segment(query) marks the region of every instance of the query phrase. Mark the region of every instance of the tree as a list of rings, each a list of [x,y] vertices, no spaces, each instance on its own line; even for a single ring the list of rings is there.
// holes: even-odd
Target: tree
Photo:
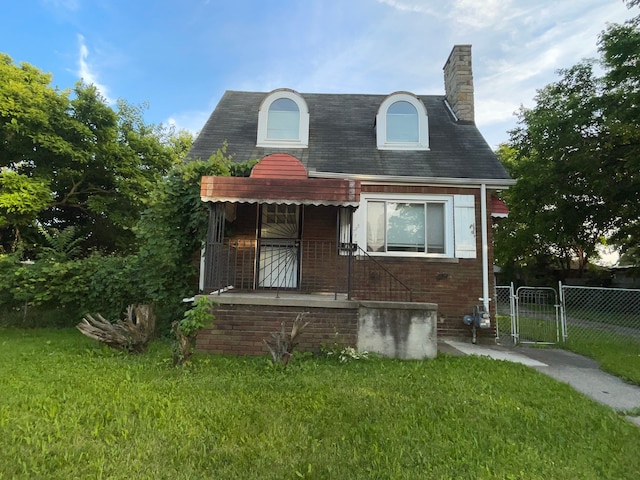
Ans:
[[[563,78],[539,91],[534,109],[520,109],[518,128],[512,131],[510,144],[497,152],[504,158],[507,152],[510,156],[505,163],[512,176],[518,179],[518,183],[507,192],[505,197],[510,209],[510,216],[503,226],[508,233],[498,237],[498,243],[509,239],[507,250],[514,254],[514,246],[520,248],[524,257],[546,258],[564,270],[569,270],[572,260],[577,259],[580,271],[586,267],[587,259],[594,254],[598,241],[611,227],[601,192],[593,181],[600,171],[598,145],[601,120],[597,106],[598,88],[591,63],[585,62],[562,72]]]
[[[115,110],[109,106],[94,86],[78,83],[73,90],[60,91],[50,86],[51,76],[27,64],[13,65],[9,56],[0,54],[0,166],[38,182],[45,182],[53,193],[48,205],[39,212],[34,221],[44,227],[62,230],[70,226],[76,226],[84,239],[84,251],[99,248],[106,251],[135,251],[135,237],[133,229],[148,204],[148,193],[159,179],[181,160],[192,141],[191,134],[162,126],[146,125],[143,119],[143,106],[133,106],[120,99]],[[3,238],[4,249],[17,242],[18,236],[10,240]],[[40,244],[42,239],[31,234],[30,244]],[[17,232],[15,226],[9,225],[13,232]]]
[[[9,245],[9,251],[15,251],[21,239],[21,229],[33,226],[36,218],[50,204],[52,193],[45,181],[34,179],[10,170],[0,171],[0,253],[4,250],[3,245]]]
[[[594,256],[597,244],[604,238],[609,238],[627,248],[637,244],[640,237],[640,208],[636,199],[640,188],[640,37],[639,22],[635,19],[623,25],[611,25],[602,34],[599,42],[600,62],[605,76],[599,77],[594,74],[594,60],[586,60],[560,72],[560,79],[538,91],[533,109],[520,109],[517,128],[510,132],[510,141],[497,152],[508,170],[519,182],[503,195],[510,209],[510,217],[498,227],[496,234],[496,253],[503,265],[509,261],[521,264],[534,262],[547,267],[554,263],[566,273],[576,261],[580,271],[584,270],[590,257]]]
[[[615,232],[614,239],[625,250],[631,248],[636,250],[640,244],[640,205],[638,201],[638,194],[640,187],[640,15],[628,22],[611,26],[600,36],[599,47],[605,72],[603,79],[604,91],[601,102],[605,129],[601,144],[602,148],[606,153],[606,170],[612,183],[603,187],[607,193],[606,200],[613,211]],[[639,5],[638,1],[628,2],[629,7]]]

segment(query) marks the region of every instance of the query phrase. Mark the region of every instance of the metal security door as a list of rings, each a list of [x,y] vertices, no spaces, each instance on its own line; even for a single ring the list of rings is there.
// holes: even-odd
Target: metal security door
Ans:
[[[300,261],[300,208],[296,205],[274,204],[261,205],[258,245],[258,279],[257,286],[263,288],[297,288],[299,283]]]
[[[552,287],[519,287],[516,291],[515,297],[516,301],[515,316],[515,337],[517,342],[524,343],[555,344],[561,342],[563,329],[561,323],[560,306],[557,293]]]

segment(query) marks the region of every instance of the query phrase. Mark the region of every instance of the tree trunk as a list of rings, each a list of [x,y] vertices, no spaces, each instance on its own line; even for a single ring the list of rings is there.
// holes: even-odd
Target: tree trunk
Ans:
[[[139,353],[144,352],[155,330],[156,318],[151,305],[128,305],[126,318],[119,320],[115,323],[111,323],[98,313],[94,316],[87,314],[77,326],[78,330],[88,337],[104,343],[113,348],[133,353]]]

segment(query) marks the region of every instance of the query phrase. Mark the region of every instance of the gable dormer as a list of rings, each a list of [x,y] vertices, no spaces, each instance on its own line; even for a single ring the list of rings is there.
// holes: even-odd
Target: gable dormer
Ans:
[[[306,102],[300,94],[290,89],[278,89],[268,93],[261,103],[258,112],[257,147],[307,148],[309,135],[309,110]]]
[[[376,125],[377,147],[380,150],[429,150],[428,125],[428,118],[426,109],[422,101],[412,93],[406,92],[395,92],[386,97],[381,104],[376,115]]]

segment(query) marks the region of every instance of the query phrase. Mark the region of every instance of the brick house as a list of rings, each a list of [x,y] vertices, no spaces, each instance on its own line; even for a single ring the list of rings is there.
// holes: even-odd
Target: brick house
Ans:
[[[302,348],[313,349],[334,339],[393,356],[416,359],[434,355],[422,337],[444,336],[470,337],[470,329],[461,320],[479,304],[492,313],[493,283],[492,213],[504,215],[504,208],[493,194],[514,184],[476,127],[470,45],[455,45],[444,67],[445,95],[416,95],[407,91],[383,95],[353,94],[306,94],[283,88],[266,93],[226,91],[193,145],[187,159],[205,159],[225,144],[234,161],[259,160],[249,177],[203,177],[200,198],[210,206],[209,234],[202,262],[201,286],[205,293],[216,295],[216,326],[200,335],[197,347],[214,352],[264,354],[263,340],[285,319],[293,319],[298,311],[309,311],[313,321],[303,337]],[[481,331],[485,339],[494,337],[493,328]]]

